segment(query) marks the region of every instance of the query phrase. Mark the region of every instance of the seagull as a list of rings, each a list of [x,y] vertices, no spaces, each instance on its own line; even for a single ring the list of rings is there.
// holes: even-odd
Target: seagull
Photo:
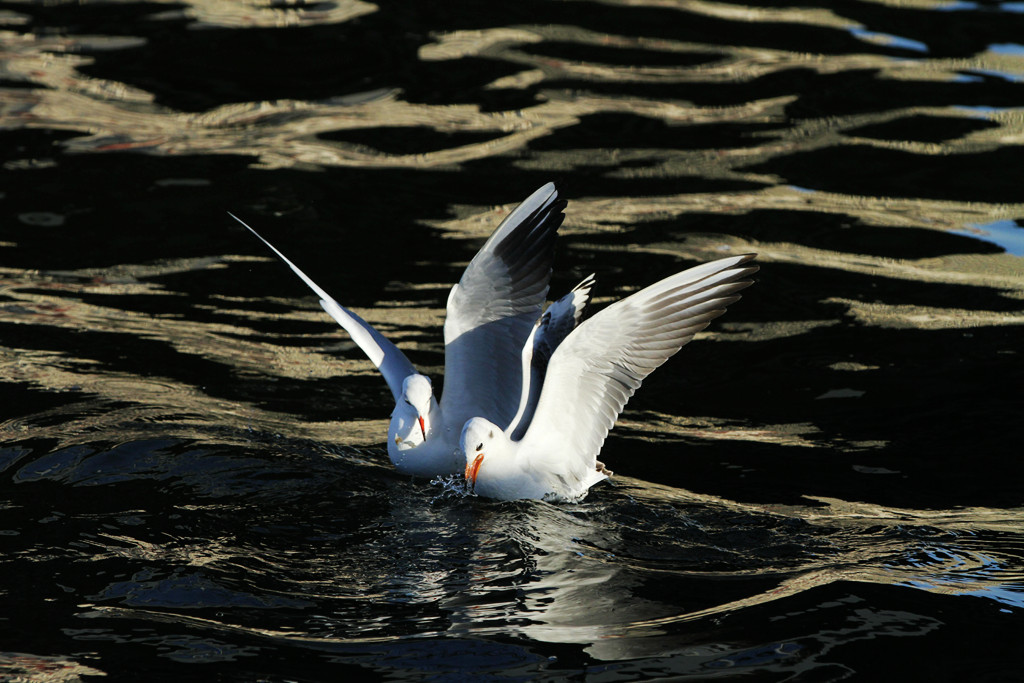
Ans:
[[[324,310],[342,326],[384,376],[396,402],[389,425],[387,447],[390,460],[400,473],[426,478],[462,473],[464,464],[459,445],[460,428],[472,417],[484,416],[493,424],[508,426],[517,414],[517,407],[527,402],[529,391],[523,384],[524,366],[539,362],[574,328],[589,297],[592,277],[542,312],[549,288],[556,232],[564,219],[565,200],[559,198],[555,185],[549,182],[527,198],[500,223],[450,291],[444,327],[445,353],[445,389],[439,403],[435,398],[430,378],[418,372],[402,351],[356,314],[338,303],[275,247],[239,218],[228,213],[259,239],[316,293]],[[538,349],[524,350],[528,340]]]
[[[608,433],[631,396],[646,377],[741,297],[737,294],[753,282],[745,278],[758,270],[757,266],[749,265],[755,254],[744,254],[699,265],[664,279],[600,311],[567,333],[546,361],[542,388],[537,392],[530,387],[522,390],[519,414],[533,418],[520,419],[504,429],[484,416],[475,416],[466,422],[460,436],[460,447],[465,454],[464,476],[468,487],[479,496],[503,500],[534,499],[553,501],[577,501],[585,497],[591,486],[606,479],[610,473],[597,458]],[[524,383],[534,384],[533,374],[524,375]]]

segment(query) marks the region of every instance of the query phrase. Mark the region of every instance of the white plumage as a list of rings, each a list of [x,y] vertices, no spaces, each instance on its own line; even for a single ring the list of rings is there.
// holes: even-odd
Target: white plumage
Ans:
[[[232,215],[283,260],[320,298],[322,307],[346,330],[383,375],[396,401],[389,426],[387,446],[390,459],[400,472],[427,478],[463,472],[463,456],[457,445],[463,424],[472,417],[485,416],[494,423],[507,426],[519,407],[523,376],[520,366],[524,346],[542,312],[548,291],[556,232],[562,222],[565,203],[551,182],[534,192],[502,221],[468,266],[448,297],[445,327],[445,391],[440,403],[435,399],[429,379],[418,372],[402,352],[374,328],[331,297],[279,251],[244,222]]]
[[[607,477],[597,458],[610,428],[643,380],[739,298],[738,292],[753,283],[747,277],[758,270],[748,263],[755,257],[751,253],[700,265],[665,279],[607,307],[571,331],[552,353],[530,424],[517,424],[512,433],[480,415],[465,423],[460,442],[466,457],[465,476],[479,495],[501,499],[577,500],[585,496],[590,486]]]

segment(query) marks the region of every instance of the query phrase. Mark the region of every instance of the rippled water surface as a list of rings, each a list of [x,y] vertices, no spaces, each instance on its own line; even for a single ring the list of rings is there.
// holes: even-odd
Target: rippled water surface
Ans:
[[[0,680],[159,680],[320,681],[350,676],[444,680],[718,678],[769,681],[1024,679],[1015,632],[1024,631],[1024,471],[1019,434],[1024,376],[1024,3],[926,0],[774,3],[668,0],[487,3],[184,1],[0,2]],[[645,383],[601,452],[616,476],[578,504],[497,503],[466,496],[452,483],[411,481],[393,472],[383,447],[391,393],[359,350],[322,312],[306,289],[225,214],[232,210],[259,228],[319,283],[382,330],[440,384],[446,292],[488,233],[514,204],[551,179],[569,200],[551,293],[596,271],[600,305],[689,265],[725,254],[758,251],[762,272],[739,304]]]

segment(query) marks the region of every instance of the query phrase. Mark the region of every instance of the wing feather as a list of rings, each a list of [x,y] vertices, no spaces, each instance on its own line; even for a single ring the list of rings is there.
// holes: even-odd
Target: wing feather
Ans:
[[[737,293],[753,282],[743,278],[756,272],[758,267],[746,265],[755,256],[750,254],[711,262],[671,276],[604,309],[576,328],[553,353],[534,417],[522,439],[520,452],[528,460],[523,467],[544,471],[580,486],[592,481],[600,448],[628,400],[646,377],[741,297]]]
[[[313,281],[281,252],[246,223],[230,212],[229,215],[250,231],[283,261],[304,282],[320,297],[320,306],[347,331],[353,340],[366,354],[374,365],[380,370],[396,401],[401,398],[403,381],[408,375],[417,373],[414,366],[398,348],[356,314],[342,306]]]
[[[518,411],[505,431],[513,441],[519,441],[525,433],[527,427],[532,419],[542,388],[550,358],[556,348],[578,325],[584,308],[590,297],[590,291],[596,282],[595,277],[592,273],[559,300],[550,305],[534,326],[521,352],[521,362],[523,382]]]
[[[557,230],[562,223],[565,204],[551,182],[535,192],[506,217],[470,263],[449,295],[444,333],[446,343],[444,390],[442,405],[447,423],[460,426],[471,417],[482,416],[504,428],[516,413],[522,386],[520,354],[546,299]]]

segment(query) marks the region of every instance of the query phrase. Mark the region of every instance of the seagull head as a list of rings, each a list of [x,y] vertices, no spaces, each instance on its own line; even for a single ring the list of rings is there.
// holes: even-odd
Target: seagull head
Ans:
[[[496,425],[483,418],[475,417],[466,422],[460,438],[460,446],[466,457],[465,479],[471,487],[475,484],[488,447],[494,443],[496,436],[502,432]]]
[[[392,427],[394,442],[399,451],[404,451],[414,448],[425,442],[430,432],[431,408],[434,403],[431,382],[425,375],[414,374],[404,378],[402,394],[392,415]]]

